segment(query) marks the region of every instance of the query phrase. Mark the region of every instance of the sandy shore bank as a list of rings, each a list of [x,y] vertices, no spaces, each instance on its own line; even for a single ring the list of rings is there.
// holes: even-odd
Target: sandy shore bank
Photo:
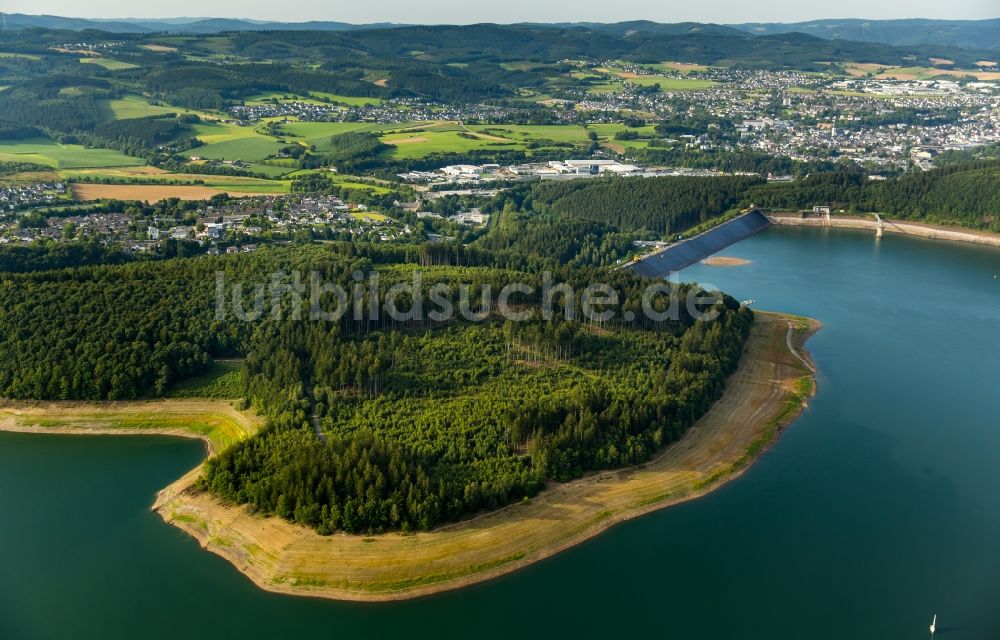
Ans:
[[[760,313],[740,368],[728,381],[726,393],[683,439],[666,450],[656,459],[639,467],[599,473],[566,484],[554,484],[532,500],[430,531],[407,535],[397,533],[363,536],[342,534],[325,537],[277,518],[260,518],[243,508],[223,505],[191,488],[199,472],[198,468],[160,493],[155,508],[166,521],[190,533],[207,549],[222,556],[262,588],[281,593],[348,600],[369,601],[405,599],[453,589],[500,576],[557,553],[594,536],[617,523],[706,494],[739,475],[775,440],[781,429],[798,416],[815,389],[811,363],[789,350],[790,344],[802,354],[804,341],[818,328],[818,322]]]
[[[722,256],[712,256],[702,261],[702,263],[708,266],[725,267],[730,267],[746,265],[751,263],[751,261],[746,259],[734,257]]]
[[[162,435],[201,439],[210,455],[255,432],[262,425],[259,417],[237,410],[227,401],[207,399],[168,399],[130,402],[46,402],[0,401],[0,431],[40,434],[83,435]]]

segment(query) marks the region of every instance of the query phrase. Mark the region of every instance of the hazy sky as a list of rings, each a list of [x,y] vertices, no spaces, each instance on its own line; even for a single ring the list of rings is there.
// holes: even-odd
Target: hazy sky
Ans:
[[[628,2],[609,2],[605,0],[546,1],[542,0],[502,0],[498,2],[478,2],[474,0],[381,0],[373,1],[267,0],[179,0],[130,3],[112,0],[1,0],[0,10],[12,13],[44,14],[96,18],[205,16],[210,17],[235,17],[286,21],[329,20],[358,23],[371,22],[437,23],[460,24],[479,22],[572,22],[587,21],[614,22],[637,19],[671,22],[691,21],[724,23],[747,22],[793,22],[812,19],[852,17],[874,19],[917,17],[951,19],[1000,18],[1000,3],[996,0],[881,0],[840,0],[836,2],[812,0],[770,0],[766,3],[744,0],[701,0],[696,2],[669,0],[632,0]]]

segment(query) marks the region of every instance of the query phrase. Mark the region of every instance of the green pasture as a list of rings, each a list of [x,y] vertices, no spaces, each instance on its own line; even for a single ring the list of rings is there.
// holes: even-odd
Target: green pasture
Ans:
[[[86,148],[80,145],[63,145],[44,138],[34,138],[25,140],[9,141],[0,141],[0,161],[25,162],[43,165],[58,169],[72,169],[76,168],[138,166],[146,164],[143,159],[126,156],[115,150]]]

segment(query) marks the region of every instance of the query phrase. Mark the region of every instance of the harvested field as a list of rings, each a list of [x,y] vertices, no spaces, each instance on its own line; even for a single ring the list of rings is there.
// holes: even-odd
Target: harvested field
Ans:
[[[419,136],[404,138],[386,140],[386,144],[399,145],[430,142],[428,138]]]
[[[127,185],[105,184],[86,184],[78,183],[72,185],[72,191],[75,198],[82,201],[89,201],[103,199],[137,200],[153,203],[169,198],[179,198],[183,200],[204,200],[225,192],[234,197],[247,197],[264,195],[260,192],[242,191],[197,185]]]

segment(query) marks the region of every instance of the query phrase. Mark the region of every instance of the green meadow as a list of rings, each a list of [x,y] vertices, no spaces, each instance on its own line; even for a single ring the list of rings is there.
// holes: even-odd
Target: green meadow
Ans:
[[[39,60],[42,58],[37,55],[20,53],[16,52],[0,52],[0,58],[21,58],[33,60]]]
[[[138,68],[138,66],[133,64],[107,58],[84,57],[80,59],[80,62],[86,64],[95,64],[109,70],[116,71]]]
[[[356,122],[293,122],[282,125],[281,130],[287,135],[286,140],[290,142],[298,142],[310,146],[314,146],[320,151],[327,151],[331,150],[330,138],[336,135],[356,131],[372,131],[376,132],[405,125],[391,125]]]
[[[500,125],[478,125],[469,127],[473,131],[497,137],[521,142],[542,141],[548,140],[559,143],[585,143],[588,138],[588,129],[578,125],[517,125],[504,124]]]
[[[260,161],[275,154],[284,146],[275,139],[258,133],[251,128],[214,122],[194,124],[197,138],[206,144],[190,151],[191,155],[208,159],[225,160],[242,160],[250,162]]]
[[[402,159],[420,158],[435,153],[459,153],[483,149],[510,148],[520,148],[522,144],[509,140],[498,140],[474,133],[468,133],[466,137],[461,135],[459,130],[418,130],[409,132],[393,133],[382,137],[382,142],[394,147],[386,153],[390,157]]]
[[[154,105],[144,98],[137,96],[126,96],[120,99],[110,100],[106,103],[112,114],[117,119],[128,119],[162,115],[170,113],[185,114],[193,114],[205,117],[215,118],[218,114],[166,105]]]
[[[63,145],[44,138],[33,138],[24,140],[0,142],[0,161],[25,162],[43,165],[58,169],[73,169],[77,168],[137,166],[146,164],[143,159],[126,156],[117,151],[106,149],[97,149],[87,148],[80,145]]]
[[[380,98],[366,97],[359,97],[347,96],[329,93],[313,91],[310,95],[314,97],[325,98],[333,102],[344,104],[350,106],[357,106],[376,105],[380,104],[384,101]]]

